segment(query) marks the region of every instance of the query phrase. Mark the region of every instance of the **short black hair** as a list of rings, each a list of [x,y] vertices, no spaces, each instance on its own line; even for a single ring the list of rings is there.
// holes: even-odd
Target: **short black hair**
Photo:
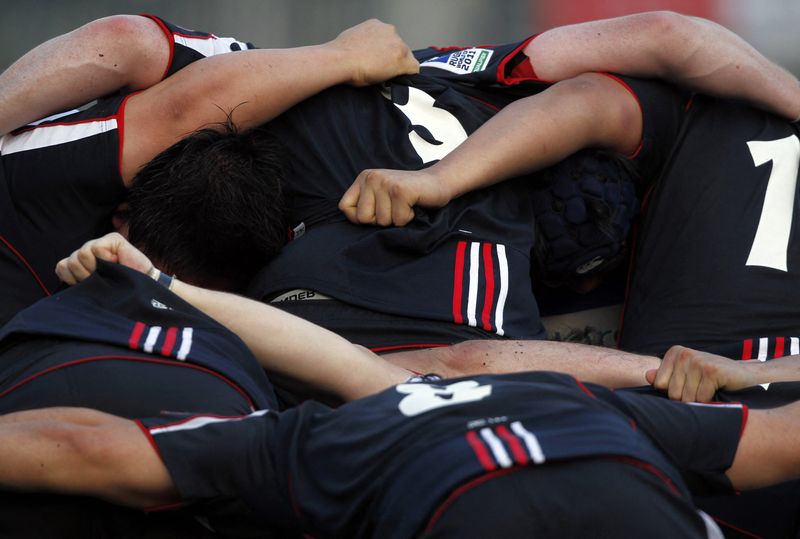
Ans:
[[[287,225],[284,181],[287,171],[286,152],[281,143],[264,127],[240,132],[230,120],[217,126],[197,131],[165,150],[142,168],[134,178],[129,193],[129,239],[165,271],[201,285],[236,290],[243,289],[262,266],[280,251],[287,238]]]

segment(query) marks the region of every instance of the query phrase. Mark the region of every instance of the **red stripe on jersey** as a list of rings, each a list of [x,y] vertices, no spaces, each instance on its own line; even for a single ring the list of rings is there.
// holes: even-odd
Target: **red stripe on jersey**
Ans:
[[[27,269],[35,280],[46,296],[50,296],[52,294],[38,275],[38,274],[28,262],[25,258],[4,236],[0,235],[0,240],[17,258]]]
[[[157,24],[166,38],[169,51],[167,64],[161,76],[161,80],[166,78],[171,68],[174,56],[174,51],[175,45],[172,33],[163,21],[157,17],[153,15],[145,13],[140,13],[139,15],[151,20]]]
[[[134,350],[138,349],[140,339],[143,334],[146,327],[144,323],[140,322],[136,322],[133,329],[129,339],[129,347]]]
[[[129,180],[123,174],[123,166],[125,126],[124,117],[125,119],[125,110],[129,99],[141,92],[134,92],[124,98],[116,114],[118,139],[118,170],[123,183],[126,187],[129,187]]]
[[[520,64],[527,63],[530,68],[529,70],[524,67],[518,69],[514,69],[506,76],[505,72],[508,62],[520,54],[524,55],[523,50],[538,36],[534,35],[522,43],[513,51],[506,56],[499,64],[496,77],[501,84],[508,85],[530,80],[534,81],[549,82],[547,81],[541,81],[535,73],[535,69],[532,65],[529,58],[526,57]]]
[[[178,331],[178,327],[170,327],[166,333],[165,340],[161,351],[161,355],[166,357],[170,356],[174,347],[177,337]]]
[[[455,261],[454,274],[453,311],[453,316],[455,323],[463,324],[462,307],[463,285],[464,262],[466,246],[466,241],[459,241],[457,245]]]
[[[743,343],[742,360],[747,360],[752,359],[753,341],[752,339],[746,339]]]
[[[425,528],[424,533],[429,533],[445,513],[461,496],[475,487],[480,485],[495,478],[503,476],[508,474],[517,472],[518,468],[511,468],[498,470],[492,473],[482,475],[458,487],[449,494],[447,498],[434,512],[431,518]]]
[[[574,379],[576,383],[582,391],[588,395],[589,396],[596,399],[596,397],[591,390],[588,389],[580,380],[576,379]]]
[[[480,463],[486,471],[492,471],[496,469],[497,465],[490,455],[487,449],[474,431],[470,431],[466,436],[467,441],[475,453]]]
[[[527,454],[518,438],[510,432],[505,425],[500,425],[496,430],[497,435],[505,441],[509,447],[514,458],[517,464],[524,465],[528,464],[529,460]]]
[[[483,250],[484,277],[485,281],[485,292],[484,303],[482,313],[482,319],[483,329],[491,332],[492,328],[490,320],[493,305],[494,289],[494,272],[492,256],[492,244],[488,243],[483,243]]]
[[[785,337],[776,337],[775,348],[773,358],[783,357],[784,353],[785,345]]]

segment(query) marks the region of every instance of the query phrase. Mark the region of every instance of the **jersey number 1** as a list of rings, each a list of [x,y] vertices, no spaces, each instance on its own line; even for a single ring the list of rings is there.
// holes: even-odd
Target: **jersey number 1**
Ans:
[[[745,265],[767,267],[787,272],[788,245],[794,210],[795,194],[800,156],[800,141],[795,134],[785,138],[771,141],[751,141],[747,143],[756,167],[772,161],[772,168],[768,182],[758,227]]]

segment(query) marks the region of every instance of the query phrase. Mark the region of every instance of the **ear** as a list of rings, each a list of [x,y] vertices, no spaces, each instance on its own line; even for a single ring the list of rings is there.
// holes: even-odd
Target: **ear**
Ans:
[[[115,232],[120,234],[127,239],[128,237],[128,226],[129,206],[127,202],[123,202],[117,207],[112,216],[112,226]]]

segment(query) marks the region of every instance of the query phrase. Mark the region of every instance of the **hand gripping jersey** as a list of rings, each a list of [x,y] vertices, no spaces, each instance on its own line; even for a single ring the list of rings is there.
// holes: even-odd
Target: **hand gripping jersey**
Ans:
[[[694,101],[675,150],[651,197],[639,242],[633,278],[626,307],[621,345],[624,349],[662,355],[670,345],[679,344],[717,353],[736,359],[766,359],[800,353],[800,317],[797,312],[800,263],[797,180],[800,157],[799,126],[758,110],[704,97]]]
[[[112,213],[123,200],[126,192],[119,172],[119,161],[124,123],[125,95],[96,100],[84,107],[51,116],[0,138],[0,285],[0,325],[21,309],[50,294],[59,286],[54,270],[56,262],[89,240],[110,231]],[[165,76],[202,57],[249,47],[231,38],[218,38],[210,34],[186,30],[150,16],[163,29],[170,46],[170,60]]]
[[[516,178],[460,197],[440,210],[416,209],[416,218],[404,228],[383,228],[352,225],[337,208],[338,200],[362,170],[370,168],[417,170],[442,158],[505,105],[519,97],[537,93],[548,86],[536,80],[522,51],[526,43],[443,52],[431,49],[416,52],[422,66],[420,75],[399,77],[377,88],[334,87],[300,104],[272,123],[272,130],[286,145],[292,168],[286,183],[291,195],[290,219],[296,236],[254,281],[249,292],[252,297],[269,300],[290,289],[310,289],[365,309],[413,319],[438,321],[482,330],[485,337],[540,338],[544,335],[531,285],[531,252],[535,236],[533,195],[529,187],[532,177]],[[650,177],[661,158],[655,138],[667,140],[676,132],[681,111],[671,90],[655,83],[625,80],[642,104],[645,121],[644,147],[635,158],[645,177]]]
[[[156,418],[141,421],[142,428],[155,444],[184,500],[191,501],[220,496],[242,498],[263,517],[268,530],[322,537],[418,537],[435,510],[461,485],[499,470],[540,465],[575,459],[618,458],[650,470],[676,496],[688,496],[682,475],[727,488],[727,481],[721,473],[731,464],[744,419],[742,406],[693,406],[635,394],[615,394],[598,386],[584,386],[570,377],[553,373],[527,373],[504,376],[486,376],[447,380],[439,384],[402,384],[371,397],[350,403],[335,410],[310,402],[281,414],[266,410],[237,418],[197,417],[184,419]]]
[[[0,365],[0,406],[6,406],[15,393],[48,378],[76,371],[79,379],[86,366],[102,366],[105,362],[145,364],[161,367],[162,377],[186,384],[192,383],[192,370],[210,376],[230,388],[251,410],[276,406],[275,395],[263,371],[241,339],[146,276],[123,267],[99,261],[97,273],[82,283],[38,302],[20,313],[0,330],[0,343],[4,360]],[[145,386],[150,382],[137,379],[118,382],[134,389],[141,384],[141,398],[130,403],[131,410],[146,409],[152,404],[156,410],[165,410],[163,402],[144,403]],[[68,404],[54,401],[58,396],[39,393],[40,402],[29,402],[28,407]],[[88,379],[85,389],[76,381],[72,387],[79,394],[93,391]],[[184,406],[174,411],[198,412],[198,408]],[[99,388],[119,383],[108,378]],[[181,381],[182,373],[187,373],[188,381]],[[172,401],[165,393],[163,401]],[[109,400],[124,398],[119,394]]]

